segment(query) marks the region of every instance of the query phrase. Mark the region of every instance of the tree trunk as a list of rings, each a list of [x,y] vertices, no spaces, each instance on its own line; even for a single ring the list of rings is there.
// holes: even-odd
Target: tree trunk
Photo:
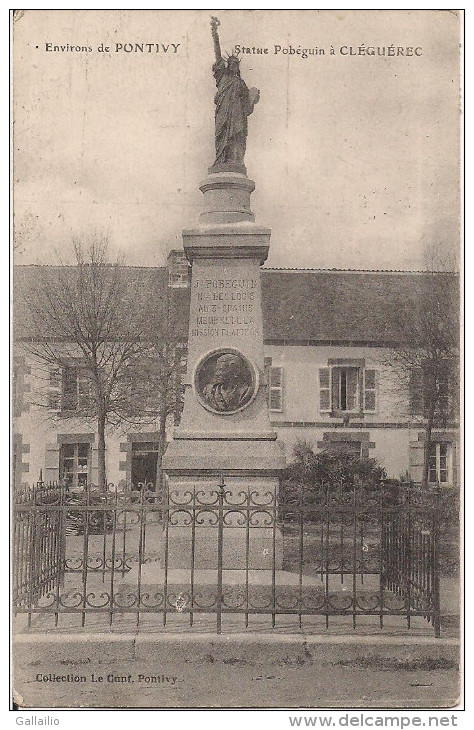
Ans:
[[[98,417],[98,487],[103,488],[107,487],[106,468],[106,452],[105,433],[106,417],[104,413],[100,413]]]

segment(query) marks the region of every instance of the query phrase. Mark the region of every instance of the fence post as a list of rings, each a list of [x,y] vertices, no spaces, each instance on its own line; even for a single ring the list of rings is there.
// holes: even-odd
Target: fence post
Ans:
[[[384,512],[385,506],[385,483],[383,478],[380,483],[379,506],[380,532],[380,544],[379,567],[379,589],[380,611],[379,618],[380,628],[383,629],[384,596],[384,592],[386,587],[386,553],[385,516]]]
[[[433,622],[436,638],[440,638],[440,631],[441,625],[440,618],[440,581],[439,558],[439,531],[440,509],[440,499],[441,493],[440,489],[436,489],[434,495],[434,502],[432,518],[433,542],[433,554],[432,558],[433,566]]]
[[[325,535],[325,592],[326,624],[326,629],[329,629],[329,610],[330,606],[329,593],[329,577],[330,555],[330,530],[329,489],[329,484],[326,484],[325,505],[325,528],[326,526]]]
[[[217,570],[217,633],[221,634],[222,606],[222,574],[223,552],[223,510],[225,483],[223,473],[221,473],[220,480],[218,487],[218,532],[217,559],[218,563]]]
[[[172,513],[171,508],[172,501],[169,486],[169,481],[165,477],[164,499],[163,506],[164,536],[164,567],[163,590],[163,626],[166,626],[167,618],[168,590],[168,573],[169,551],[169,525]],[[195,519],[195,515],[193,515],[193,519]]]
[[[60,508],[59,512],[60,516],[59,522],[60,540],[59,552],[60,568],[59,578],[58,582],[61,589],[64,585],[65,577],[67,541],[66,540],[66,489],[65,485],[59,482],[60,496]]]
[[[28,627],[31,627],[32,614],[31,610],[36,599],[35,587],[38,580],[37,541],[37,516],[38,512],[36,508],[38,503],[38,493],[43,484],[41,481],[33,485],[32,498],[31,502],[33,507],[29,514],[28,520],[30,529],[28,534],[29,544],[29,557],[27,569],[28,603],[29,612],[28,613]]]
[[[412,524],[412,515],[411,511],[412,507],[412,495],[411,490],[412,484],[408,482],[407,493],[407,518],[406,541],[406,557],[404,569],[405,573],[404,582],[406,581],[407,618],[407,628],[411,629],[411,608],[412,598],[411,594],[412,582],[412,543],[413,539]]]
[[[59,617],[59,608],[61,597],[61,590],[64,586],[65,572],[66,548],[65,525],[64,500],[64,491],[60,481],[58,487],[59,491],[58,498],[57,526],[58,532],[55,545],[55,557],[57,569],[55,592],[55,596],[57,611],[55,614],[55,627],[58,627]]]

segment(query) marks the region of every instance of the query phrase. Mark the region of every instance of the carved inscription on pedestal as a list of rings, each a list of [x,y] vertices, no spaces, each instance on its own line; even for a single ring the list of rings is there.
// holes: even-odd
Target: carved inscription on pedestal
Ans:
[[[191,336],[198,337],[242,337],[260,337],[257,317],[255,317],[259,282],[257,278],[208,278],[193,281],[193,295],[195,302],[195,307],[191,316]]]

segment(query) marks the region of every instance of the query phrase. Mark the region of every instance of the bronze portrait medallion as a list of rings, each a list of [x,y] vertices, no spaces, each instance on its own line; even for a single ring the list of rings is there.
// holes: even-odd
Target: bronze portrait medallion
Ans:
[[[196,393],[203,406],[214,412],[228,415],[239,411],[246,407],[254,398],[257,388],[257,373],[251,363],[239,352],[227,349],[213,352],[205,356],[197,366],[194,381]]]

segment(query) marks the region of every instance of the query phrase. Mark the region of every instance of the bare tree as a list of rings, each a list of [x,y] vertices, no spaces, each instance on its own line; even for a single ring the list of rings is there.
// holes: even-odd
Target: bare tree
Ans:
[[[166,340],[171,333],[169,305],[157,314],[162,319],[159,334],[150,322],[149,309],[144,308],[143,280],[130,276],[121,257],[111,264],[108,259],[108,242],[106,237],[95,235],[88,241],[73,240],[73,266],[65,266],[60,258],[60,266],[42,268],[37,282],[29,292],[30,331],[46,335],[32,337],[26,347],[42,364],[55,367],[62,373],[62,408],[68,408],[63,399],[69,394],[63,380],[74,356],[84,378],[80,416],[96,421],[98,440],[98,481],[100,486],[106,485],[106,427],[133,421],[142,423],[158,418],[162,437],[160,448],[160,464],[165,442],[166,418],[177,409],[176,396],[178,357],[175,340]]]
[[[417,418],[425,433],[422,479],[423,487],[428,484],[433,429],[444,428],[459,419],[459,303],[458,276],[452,272],[432,270],[420,277],[420,292],[409,302],[410,311],[402,312],[399,321],[399,345],[391,350],[387,361],[394,369],[403,392],[410,392],[410,414]]]
[[[186,345],[176,324],[179,316],[176,310],[174,297],[168,287],[164,287],[160,293],[155,292],[158,307],[161,313],[159,337],[157,332],[151,333],[148,350],[140,356],[130,368],[129,387],[120,386],[117,390],[117,414],[123,422],[133,424],[158,423],[158,431],[157,486],[162,487],[162,461],[166,446],[166,430],[170,417],[177,425],[183,408],[183,394],[182,377],[186,363]]]

